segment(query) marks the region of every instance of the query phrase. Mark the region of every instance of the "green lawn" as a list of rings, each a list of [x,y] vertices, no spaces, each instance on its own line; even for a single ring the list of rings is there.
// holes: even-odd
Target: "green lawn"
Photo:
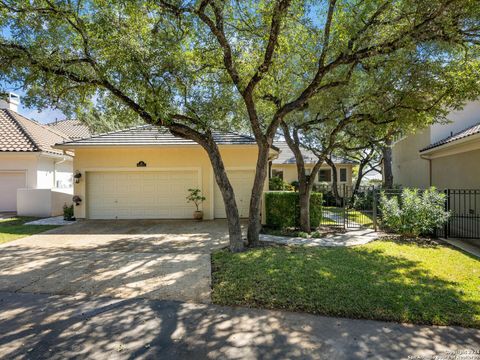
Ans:
[[[213,302],[222,305],[235,305],[307,312],[334,316],[395,321],[423,324],[454,325],[480,328],[480,260],[444,245],[424,246],[387,240],[381,240],[363,246],[348,248],[271,247],[254,249],[243,253],[232,254],[224,249],[213,254]]]
[[[37,218],[25,217],[14,217],[16,218],[4,219],[0,220],[0,244],[20,238],[31,235],[35,234],[55,228],[58,226],[40,225],[24,225],[24,223],[35,220]]]

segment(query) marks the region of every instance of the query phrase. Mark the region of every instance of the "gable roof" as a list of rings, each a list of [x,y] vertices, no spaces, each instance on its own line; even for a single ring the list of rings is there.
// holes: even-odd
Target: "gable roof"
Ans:
[[[5,109],[0,109],[0,152],[45,152],[55,154],[62,154],[64,153],[60,150],[51,147],[57,143],[69,139],[66,135],[39,123],[29,119],[11,110]]]
[[[476,134],[480,134],[480,122],[470,127],[449,136],[432,144],[431,144],[424,148],[419,151],[421,152],[426,151],[446,144],[451,143],[456,141]]]
[[[63,120],[57,121],[51,123],[45,124],[50,128],[61,132],[67,135],[70,139],[74,140],[75,139],[79,139],[89,137],[92,135],[88,127],[79,121],[70,119]]]
[[[110,132],[89,137],[57,144],[58,147],[67,148],[70,146],[80,147],[85,146],[112,146],[116,145],[131,146],[188,145],[198,145],[196,142],[175,136],[166,129],[151,125],[142,125],[136,127]],[[218,145],[256,145],[255,139],[251,137],[227,132],[213,132],[214,139]]]
[[[275,146],[281,151],[278,157],[271,162],[274,164],[295,164],[296,162],[295,157],[293,153],[286,142],[287,141],[280,141],[274,142],[274,146]],[[314,153],[307,149],[301,148],[302,155],[306,164],[315,164],[318,159]],[[336,164],[354,164],[357,162],[346,159],[334,156],[332,156],[332,161]]]

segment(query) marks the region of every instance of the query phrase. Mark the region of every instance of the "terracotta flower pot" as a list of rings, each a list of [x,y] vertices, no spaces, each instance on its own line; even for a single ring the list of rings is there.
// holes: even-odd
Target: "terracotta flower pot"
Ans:
[[[203,211],[195,211],[193,215],[194,219],[199,221],[203,219]]]

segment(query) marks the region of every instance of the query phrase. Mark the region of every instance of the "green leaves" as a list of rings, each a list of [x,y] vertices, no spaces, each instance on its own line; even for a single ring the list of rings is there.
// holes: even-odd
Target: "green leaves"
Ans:
[[[448,211],[445,211],[445,195],[439,192],[433,187],[422,192],[417,189],[404,188],[400,196],[394,195],[390,196],[382,192],[380,202],[380,207],[382,214],[382,221],[386,227],[403,235],[416,237],[420,235],[430,235],[438,228],[444,225],[450,215]]]
[[[55,106],[83,118],[101,118],[107,127],[119,127],[142,121],[170,123],[174,114],[188,115],[196,128],[239,129],[249,131],[258,124],[264,132],[276,119],[280,107],[288,120],[295,121],[293,112],[303,109],[307,101],[311,113],[318,111],[327,114],[357,105],[355,111],[369,114],[378,121],[400,119],[406,130],[417,129],[441,114],[441,110],[417,111],[433,104],[439,94],[447,93],[435,109],[458,105],[463,99],[474,97],[478,88],[478,26],[480,9],[477,2],[471,0],[422,2],[407,0],[392,2],[376,0],[360,1],[336,1],[331,21],[327,20],[328,3],[324,1],[272,1],[210,2],[201,10],[197,1],[154,1],[114,2],[104,0],[70,1],[23,1],[3,0],[0,13],[0,25],[3,29],[0,41],[0,81],[23,86],[27,91],[27,104],[40,107]],[[240,92],[257,76],[250,99]],[[367,127],[356,125],[355,131],[372,131]],[[400,102],[394,113],[390,107]],[[322,53],[324,57],[323,65],[318,63]],[[272,28],[279,30],[272,39]]]

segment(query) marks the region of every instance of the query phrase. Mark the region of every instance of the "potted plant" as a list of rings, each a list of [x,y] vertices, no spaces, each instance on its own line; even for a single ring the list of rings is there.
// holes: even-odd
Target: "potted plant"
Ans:
[[[199,207],[204,200],[205,202],[206,198],[202,195],[201,194],[201,190],[199,189],[188,189],[188,190],[190,194],[186,198],[188,202],[192,202],[194,203],[196,207],[196,211],[194,212],[193,216],[195,220],[202,220],[203,218],[203,211],[199,210]]]
[[[75,221],[73,204],[69,205],[68,205],[65,203],[63,207],[64,220],[69,221]]]

